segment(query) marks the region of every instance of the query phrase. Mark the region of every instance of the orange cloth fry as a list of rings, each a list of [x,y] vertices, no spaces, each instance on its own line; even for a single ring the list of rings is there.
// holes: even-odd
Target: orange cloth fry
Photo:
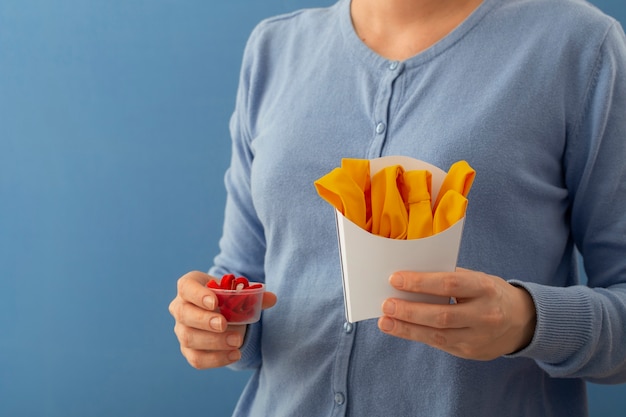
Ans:
[[[433,207],[433,211],[436,211],[439,203],[448,190],[455,190],[463,196],[467,197],[475,177],[475,171],[466,161],[462,160],[452,164],[445,177],[438,194],[437,198]]]
[[[402,166],[398,165],[394,165],[383,168],[372,177],[371,183],[372,217],[372,224],[371,233],[384,237],[396,239],[405,239],[407,235],[408,221],[408,215],[405,204],[400,191],[402,188],[404,170]]]
[[[363,159],[345,158],[342,159],[341,168],[352,178],[362,191],[365,202],[365,229],[370,231],[371,227],[371,181],[369,160]]]
[[[314,184],[319,195],[326,201],[334,207],[348,219],[363,229],[367,230],[366,209],[366,204],[363,190],[346,170],[339,168],[335,168],[329,173],[317,180]]]
[[[462,194],[455,190],[452,189],[447,191],[439,201],[439,205],[435,211],[433,218],[433,234],[436,234],[445,230],[454,224],[465,216],[466,209],[468,201]]]
[[[319,195],[348,219],[363,229],[379,236],[396,239],[415,239],[427,237],[445,230],[464,217],[468,203],[466,197],[474,181],[475,172],[466,161],[458,161],[451,166],[442,183],[436,201],[432,205],[432,174],[426,170],[417,170],[405,171],[401,165],[388,166],[371,176],[369,160],[344,158],[340,168],[336,168],[313,183]]]
[[[430,172],[426,170],[412,170],[404,172],[404,179],[402,191],[403,199],[406,203],[408,212],[408,222],[407,239],[416,239],[426,237],[433,234],[433,218],[431,204],[431,188],[432,176]]]

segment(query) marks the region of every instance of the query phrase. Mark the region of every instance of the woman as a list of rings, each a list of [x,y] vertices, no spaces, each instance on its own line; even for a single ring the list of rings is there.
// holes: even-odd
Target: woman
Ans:
[[[183,355],[196,368],[226,367],[255,370],[238,404],[235,415],[270,416],[586,416],[585,382],[618,383],[626,382],[626,146],[626,39],[619,23],[580,0],[340,0],[330,8],[308,9],[265,20],[252,32],[244,55],[236,107],[231,122],[233,156],[226,178],[228,196],[221,250],[208,274],[195,271],[182,277],[170,308]],[[399,290],[457,297],[457,305],[429,305],[386,299],[379,319],[345,324],[339,257],[333,211],[315,192],[313,182],[340,164],[342,158],[374,158],[384,155],[407,155],[446,169],[457,160],[466,160],[476,170],[456,273],[425,273],[398,271],[389,280]],[[216,300],[206,281],[230,272],[267,284],[262,321],[249,326],[229,326],[215,310]],[[582,253],[588,282],[580,282],[576,252]]]

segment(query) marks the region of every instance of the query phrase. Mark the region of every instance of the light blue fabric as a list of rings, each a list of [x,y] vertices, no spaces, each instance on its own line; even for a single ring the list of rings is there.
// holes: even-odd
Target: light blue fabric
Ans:
[[[585,2],[574,0],[486,0],[461,26],[425,52],[398,64],[376,55],[359,40],[351,25],[348,0],[341,0],[329,8],[305,10],[265,20],[252,32],[244,56],[236,108],[231,121],[233,144],[232,163],[225,178],[228,195],[221,249],[210,272],[218,276],[229,271],[262,281],[278,296],[278,305],[264,313],[261,323],[250,326],[240,360],[232,369],[256,369],[234,413],[239,416],[559,416],[586,416],[585,380],[609,383],[626,382],[626,39],[619,24]],[[537,305],[537,329],[532,343],[521,352],[487,362],[463,360],[424,345],[381,334],[374,319],[346,327],[333,208],[318,196],[312,182],[339,165],[342,157],[367,158],[396,154],[421,159],[447,170],[454,161],[465,159],[478,172],[470,194],[459,265],[497,275],[527,288]],[[574,247],[583,254],[589,286],[581,285]]]

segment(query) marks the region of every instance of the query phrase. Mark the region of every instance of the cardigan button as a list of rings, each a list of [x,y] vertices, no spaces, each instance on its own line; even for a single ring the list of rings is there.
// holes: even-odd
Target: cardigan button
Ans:
[[[352,332],[353,328],[353,324],[349,322],[345,322],[343,328],[344,326],[344,331],[348,334]]]

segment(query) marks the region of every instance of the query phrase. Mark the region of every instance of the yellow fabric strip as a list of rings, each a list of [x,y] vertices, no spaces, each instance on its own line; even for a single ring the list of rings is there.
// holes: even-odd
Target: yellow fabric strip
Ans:
[[[450,190],[454,190],[466,198],[475,179],[475,171],[466,161],[461,160],[454,163],[450,168],[444,179],[432,210],[436,211],[439,204],[444,195]]]
[[[402,166],[398,165],[392,165],[384,168],[375,174],[371,180],[371,192],[372,222],[371,233],[384,237],[396,239],[405,239],[407,235],[408,219],[408,214],[400,190],[402,186],[404,170]]]
[[[314,182],[318,194],[347,218],[358,226],[367,230],[366,217],[366,204],[364,194],[361,188],[346,171],[340,168],[336,168],[321,178]]]
[[[340,168],[336,168],[314,183],[318,194],[349,220],[368,232],[384,237],[396,239],[416,239],[430,236],[446,229],[464,217],[468,202],[466,197],[474,181],[475,172],[466,161],[458,161],[451,166],[442,183],[435,204],[431,206],[432,194],[432,174],[426,170],[417,170],[405,171],[401,165],[388,166],[370,177],[370,162],[366,159],[343,158]]]
[[[404,172],[402,195],[408,210],[408,226],[406,239],[416,239],[431,236],[433,229],[433,217],[431,203],[431,190],[432,176],[430,172],[426,170],[413,170]]]
[[[440,200],[439,204],[434,213],[433,218],[433,234],[439,233],[447,229],[465,216],[468,200],[459,192],[451,189],[446,192]]]
[[[341,167],[353,180],[359,187],[362,191],[365,202],[365,229],[369,231],[371,228],[371,187],[370,164],[369,160],[365,159],[343,158],[342,160]]]

